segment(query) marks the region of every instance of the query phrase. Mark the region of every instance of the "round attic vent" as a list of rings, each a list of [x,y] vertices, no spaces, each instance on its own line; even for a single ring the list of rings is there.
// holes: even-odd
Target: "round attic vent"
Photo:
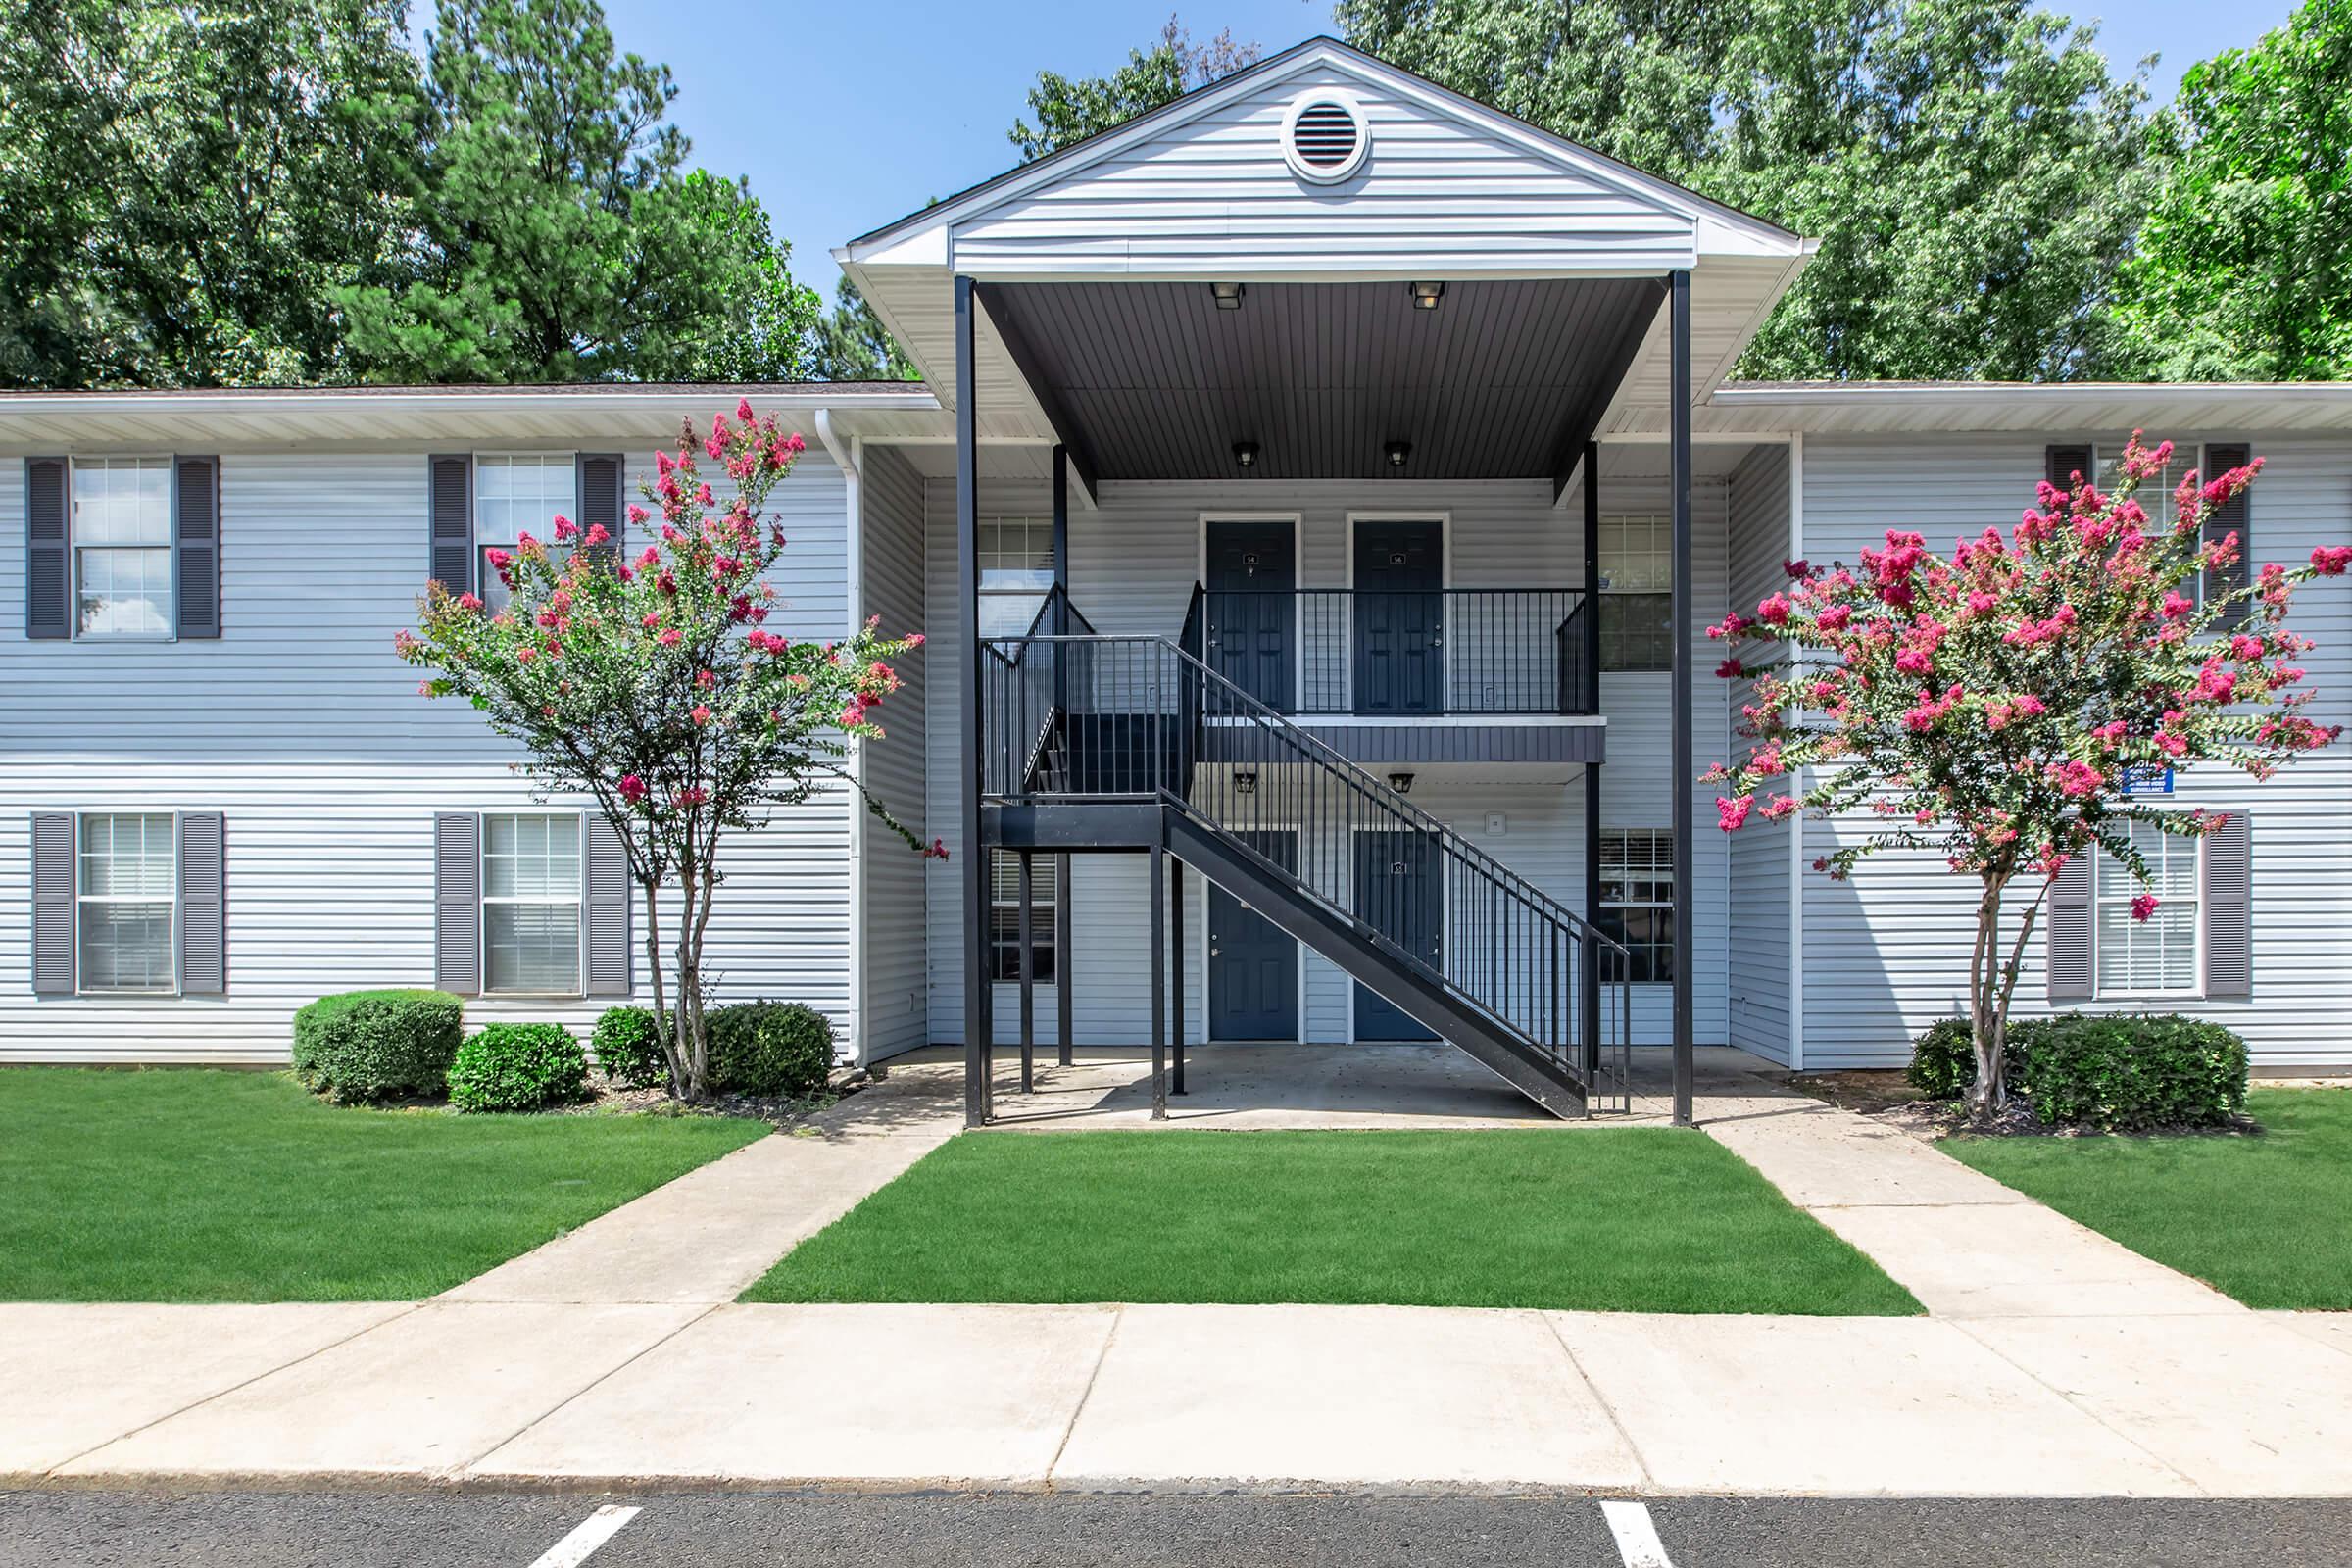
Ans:
[[[1370,129],[1361,108],[1346,94],[1312,91],[1293,104],[1285,118],[1282,134],[1284,157],[1295,173],[1305,180],[1330,184],[1349,177],[1360,169],[1369,151]]]

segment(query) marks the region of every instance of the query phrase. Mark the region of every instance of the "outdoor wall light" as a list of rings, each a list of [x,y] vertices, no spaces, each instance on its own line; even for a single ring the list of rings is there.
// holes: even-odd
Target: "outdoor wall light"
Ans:
[[[1387,777],[1388,786],[1396,793],[1402,795],[1409,793],[1415,775],[1408,771],[1391,772]]]
[[[1444,294],[1446,285],[1441,281],[1431,282],[1412,282],[1407,285],[1413,309],[1431,312],[1437,308]]]
[[[1218,310],[1240,310],[1246,290],[1243,282],[1212,282],[1210,286],[1213,300]]]
[[[1242,796],[1253,795],[1257,785],[1257,775],[1255,771],[1238,770],[1233,774],[1233,785],[1235,793]]]
[[[1255,466],[1260,451],[1258,442],[1245,440],[1234,442],[1232,449],[1234,460],[1242,469],[1249,470]]]
[[[1384,451],[1387,463],[1391,468],[1402,468],[1411,452],[1410,444],[1400,440],[1391,440],[1385,444]]]

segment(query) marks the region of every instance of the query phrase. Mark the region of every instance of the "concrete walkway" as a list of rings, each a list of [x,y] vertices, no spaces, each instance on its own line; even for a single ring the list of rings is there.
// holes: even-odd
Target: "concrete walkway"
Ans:
[[[1815,1319],[1299,1306],[580,1305],[444,1301],[416,1306],[0,1306],[0,1479],[159,1484],[321,1481],[1060,1488],[1252,1486],[1944,1495],[2352,1495],[2352,1357],[2325,1324],[2249,1311],[2209,1317]]]
[[[445,1293],[441,1301],[484,1303],[718,1303],[731,1301],[800,1242],[829,1224],[961,1129],[961,1113],[933,1071],[898,1074],[855,1094],[793,1132],[760,1140],[638,1198],[539,1248]]]

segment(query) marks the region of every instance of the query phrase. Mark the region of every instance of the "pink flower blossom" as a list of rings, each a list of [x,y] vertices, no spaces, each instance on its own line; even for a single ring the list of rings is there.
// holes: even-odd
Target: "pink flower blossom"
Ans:
[[[583,543],[589,548],[594,549],[610,543],[611,535],[602,523],[590,525],[583,536]]]
[[[1737,831],[1744,825],[1753,806],[1752,795],[1734,798],[1718,797],[1716,801],[1720,829],[1727,833]]]
[[[2149,894],[2140,894],[2132,899],[2130,905],[2131,918],[2136,922],[2145,922],[2150,918],[2159,906],[2159,898]]]
[[[1741,677],[1745,671],[1740,660],[1735,657],[1724,661],[1718,665],[1715,672],[1718,677],[1728,679],[1736,679]]]
[[[648,792],[647,786],[638,774],[630,773],[624,775],[618,780],[617,787],[618,792],[624,799],[632,804],[640,804],[646,799]]]
[[[2176,619],[2191,612],[2195,608],[2192,602],[2181,595],[2176,590],[2169,590],[2160,605],[2160,612],[2166,619]]]
[[[2082,798],[2095,795],[2106,782],[2106,777],[2095,765],[2078,759],[2048,769],[2047,776],[2058,785],[2062,793],[2071,798]]]
[[[700,806],[709,800],[709,792],[700,786],[689,786],[676,792],[673,799],[677,806],[689,808]]]
[[[712,717],[712,710],[708,705],[698,704],[692,710],[691,715],[695,723],[699,726],[709,724]]]
[[[457,608],[467,612],[477,612],[484,608],[484,602],[470,591],[458,597],[455,603]]]
[[[633,525],[640,525],[647,521],[650,515],[646,508],[636,503],[629,503],[626,509],[627,521]]]
[[[944,861],[949,858],[949,852],[944,844],[944,840],[935,837],[931,844],[923,853],[926,858],[939,859]]]
[[[714,688],[716,679],[714,671],[708,669],[697,670],[695,677],[695,684],[698,690],[709,692]]]
[[[576,537],[579,531],[576,524],[563,514],[557,514],[553,520],[554,537],[559,542],[564,542]]]
[[[662,630],[657,639],[659,644],[665,647],[676,647],[682,640],[682,635],[678,628],[672,627]]]
[[[1788,619],[1792,610],[1789,600],[1784,595],[1775,593],[1760,602],[1757,608],[1757,618],[1765,623],[1777,625],[1784,623]]]
[[[2322,575],[2334,576],[2344,575],[2352,566],[2352,547],[2337,547],[2322,546],[2314,549],[2310,559],[2312,566]]]

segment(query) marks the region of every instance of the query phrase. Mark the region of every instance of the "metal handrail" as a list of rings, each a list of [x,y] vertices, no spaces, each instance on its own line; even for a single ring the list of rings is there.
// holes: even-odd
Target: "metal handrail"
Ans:
[[[1241,632],[1246,647],[1271,624],[1280,623],[1293,647],[1295,667],[1269,669],[1261,686],[1283,710],[1317,713],[1389,710],[1388,686],[1373,674],[1374,649],[1400,662],[1410,658],[1412,670],[1395,678],[1419,699],[1397,710],[1519,715],[1582,713],[1588,705],[1581,674],[1582,650],[1566,647],[1563,636],[1591,596],[1581,589],[1541,587],[1319,588],[1240,587],[1205,590],[1196,584],[1196,597],[1205,597],[1204,636],[1183,644],[1194,656],[1222,664],[1219,636]],[[1426,646],[1407,634],[1416,629],[1428,633]]]

